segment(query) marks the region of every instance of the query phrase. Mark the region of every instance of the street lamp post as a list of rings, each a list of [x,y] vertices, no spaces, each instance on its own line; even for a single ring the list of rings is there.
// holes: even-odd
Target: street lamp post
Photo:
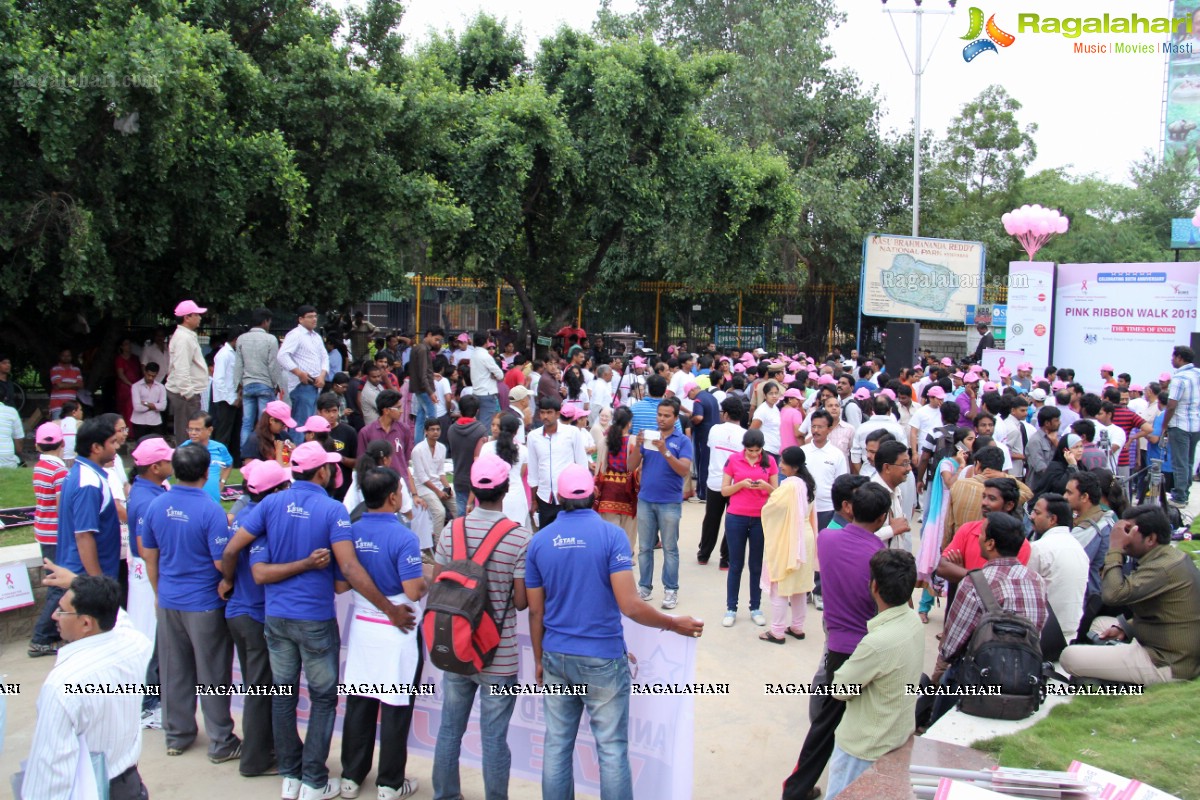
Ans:
[[[904,42],[895,23],[894,14],[913,14],[915,18],[915,57],[908,62],[914,77],[914,144],[913,167],[913,210],[912,237],[919,236],[920,206],[921,140],[921,78],[929,62],[922,62],[922,38],[923,16],[929,14],[949,16],[953,14],[957,0],[948,0],[950,10],[931,10],[922,8],[922,0],[913,0],[915,7],[908,9],[886,8],[888,0],[882,0],[884,13],[888,14],[903,50]],[[945,23],[938,35],[939,40],[945,28]],[[909,54],[904,50],[907,61]]]

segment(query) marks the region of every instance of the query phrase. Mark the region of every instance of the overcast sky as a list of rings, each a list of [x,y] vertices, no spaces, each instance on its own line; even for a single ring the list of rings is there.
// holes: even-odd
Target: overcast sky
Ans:
[[[1038,123],[1036,169],[1068,166],[1076,173],[1098,173],[1111,179],[1124,180],[1129,166],[1147,148],[1158,151],[1165,56],[1134,54],[1083,55],[1073,53],[1072,42],[1158,44],[1162,35],[1089,35],[1073,40],[1054,34],[1017,34],[1017,12],[1031,12],[1062,17],[1100,17],[1106,12],[1115,15],[1168,16],[1170,3],[1163,0],[1023,0],[1018,4],[996,0],[974,0],[988,16],[997,11],[998,26],[1017,37],[1012,45],[965,62],[962,53],[972,0],[962,0],[953,16],[926,15],[923,39],[928,64],[923,82],[922,127],[941,136],[959,109],[990,84],[1001,84],[1023,104],[1020,121]],[[866,84],[879,86],[885,114],[885,128],[910,131],[913,117],[913,79],[891,20],[876,0],[838,0],[848,19],[830,38],[838,64],[854,69]],[[406,13],[401,29],[411,42],[425,37],[429,28],[461,30],[465,22],[481,9],[523,27],[529,53],[536,52],[537,41],[563,24],[587,30],[592,25],[599,0],[406,0]],[[894,19],[910,58],[913,54],[915,21],[912,14],[897,14]],[[946,0],[925,0],[924,9],[943,10],[950,6]],[[636,0],[613,0],[616,11],[634,10]],[[913,0],[891,0],[890,8],[913,9]],[[354,0],[333,0],[338,7]]]

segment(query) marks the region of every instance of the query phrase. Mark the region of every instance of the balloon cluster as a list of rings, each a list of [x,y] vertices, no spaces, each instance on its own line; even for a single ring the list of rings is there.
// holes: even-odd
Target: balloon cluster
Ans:
[[[1031,205],[1027,204],[1002,215],[1002,223],[1007,233],[1016,237],[1023,247],[1032,261],[1035,254],[1049,239],[1052,235],[1064,233],[1069,229],[1069,220],[1057,210],[1045,208],[1037,204]],[[1200,208],[1196,216],[1200,219]]]

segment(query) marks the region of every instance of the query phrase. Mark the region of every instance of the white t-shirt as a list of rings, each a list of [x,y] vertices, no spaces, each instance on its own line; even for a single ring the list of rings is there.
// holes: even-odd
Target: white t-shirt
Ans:
[[[781,445],[781,418],[778,406],[770,406],[765,402],[759,404],[754,413],[753,419],[761,422],[761,430],[765,440],[764,449],[770,453],[779,454]]]
[[[673,375],[668,385],[668,390],[673,393],[673,396],[678,398],[683,399],[684,395],[683,388],[685,384],[693,379],[690,373],[684,372],[680,370]]]
[[[13,408],[4,404],[0,403],[0,467],[13,468],[20,466],[20,462],[16,455],[15,441],[23,438],[25,434],[18,412]]]
[[[709,467],[706,483],[708,490],[719,491],[722,485],[722,477],[725,466],[730,456],[743,451],[742,440],[746,431],[738,423],[726,422],[715,425],[710,429],[708,438],[709,456]]]
[[[62,430],[64,446],[62,457],[65,461],[76,458],[76,450],[75,445],[78,426],[78,420],[72,416],[62,417],[58,422]]]
[[[613,399],[611,383],[603,380],[594,380],[591,386],[591,401],[589,417],[589,423],[593,425],[599,415],[600,411],[604,408],[611,407]]]
[[[814,504],[817,512],[834,511],[831,494],[832,484],[836,478],[849,473],[849,467],[845,456],[839,448],[827,441],[823,448],[818,448],[812,441],[802,447],[806,457],[806,465],[816,484]]]
[[[1069,642],[1075,637],[1079,623],[1082,617],[1089,573],[1089,559],[1083,547],[1072,535],[1069,527],[1057,527],[1051,529],[1031,544],[1028,568],[1041,576],[1045,581],[1047,600],[1054,612],[1065,638]]]
[[[941,416],[940,407],[935,409],[930,405],[924,405],[910,417],[909,426],[917,430],[917,439],[919,447],[925,443],[927,437],[937,428],[941,426]]]
[[[447,396],[450,392],[450,384],[448,379],[444,377],[440,377],[435,380],[435,417],[440,418],[448,414],[447,400]]]
[[[636,395],[644,394],[643,388],[645,384],[645,380],[644,376],[634,374],[632,371],[627,373],[622,377],[619,385],[622,402],[626,401],[632,392]]]

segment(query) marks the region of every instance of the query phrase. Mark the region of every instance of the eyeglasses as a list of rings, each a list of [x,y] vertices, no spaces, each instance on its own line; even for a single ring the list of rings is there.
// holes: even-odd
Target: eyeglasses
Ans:
[[[904,462],[897,462],[893,464],[889,464],[885,466],[891,466],[902,469],[911,469],[912,465],[911,461],[906,461]]]
[[[80,613],[76,611],[69,611],[65,610],[60,607],[56,606],[53,612],[52,611],[52,616],[58,616],[77,615]]]

